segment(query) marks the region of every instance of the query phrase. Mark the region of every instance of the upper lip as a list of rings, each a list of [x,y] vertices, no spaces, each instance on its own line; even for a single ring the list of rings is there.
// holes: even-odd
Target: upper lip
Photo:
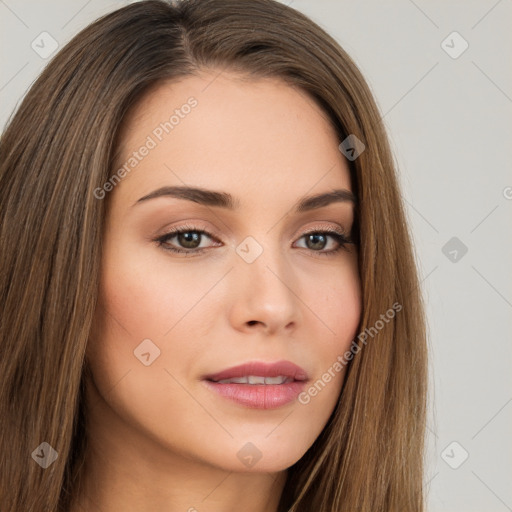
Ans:
[[[304,381],[308,380],[307,372],[299,366],[289,361],[283,360],[272,363],[268,363],[259,361],[252,361],[226,369],[214,374],[207,375],[203,378],[206,380],[216,381],[240,377],[251,376],[273,377],[284,376],[299,381]]]

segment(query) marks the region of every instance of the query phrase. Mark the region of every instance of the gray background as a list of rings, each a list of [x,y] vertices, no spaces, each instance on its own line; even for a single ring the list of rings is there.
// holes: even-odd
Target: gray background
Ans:
[[[394,150],[412,229],[427,307],[431,356],[431,387],[428,444],[428,511],[499,512],[512,511],[512,370],[512,288],[510,266],[512,259],[512,187],[511,156],[505,149],[512,139],[512,109],[511,34],[512,4],[511,0],[462,2],[406,0],[387,1],[286,0],[288,4],[311,17],[335,37],[357,63],[370,84],[382,112]],[[1,39],[0,122],[2,127],[46,62],[30,46],[46,30],[61,46],[93,19],[127,3],[95,0],[50,1],[0,0]],[[467,41],[468,48],[458,56]]]

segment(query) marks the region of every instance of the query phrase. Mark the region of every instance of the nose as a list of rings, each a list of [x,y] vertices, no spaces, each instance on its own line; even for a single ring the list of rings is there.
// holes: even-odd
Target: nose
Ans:
[[[248,333],[257,332],[262,332],[267,335],[290,333],[300,322],[301,315],[299,293],[299,284],[290,266],[280,256],[270,257],[267,249],[261,256],[250,264],[239,258],[237,262],[235,271],[231,273],[232,284],[231,305],[229,314],[231,325],[237,330]]]

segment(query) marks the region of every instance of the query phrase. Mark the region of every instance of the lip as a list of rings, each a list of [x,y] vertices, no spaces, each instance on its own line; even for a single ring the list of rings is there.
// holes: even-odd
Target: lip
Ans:
[[[218,372],[204,377],[203,381],[207,388],[222,397],[249,408],[258,409],[273,409],[281,407],[294,401],[304,388],[309,377],[304,369],[288,361],[280,361],[272,363],[253,361]],[[251,384],[221,383],[216,381],[233,378],[242,377],[250,375],[268,377],[284,376],[295,380],[281,384]]]
[[[269,377],[286,376],[284,377],[292,378],[297,381],[304,381],[308,380],[307,372],[299,366],[289,361],[282,360],[272,363],[267,363],[259,361],[253,361],[229,368],[215,374],[208,375],[202,378],[205,380],[215,381],[252,375],[258,376]]]

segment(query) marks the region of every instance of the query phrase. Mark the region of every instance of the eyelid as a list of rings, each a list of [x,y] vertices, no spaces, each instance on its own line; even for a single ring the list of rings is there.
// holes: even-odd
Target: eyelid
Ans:
[[[206,228],[202,228],[197,225],[185,224],[170,228],[163,234],[152,240],[165,250],[175,254],[180,254],[185,257],[189,257],[198,256],[206,251],[224,244],[223,242]],[[318,251],[308,250],[316,257],[324,257],[335,256],[340,250],[348,250],[347,245],[352,245],[354,242],[351,236],[351,231],[348,232],[339,226],[335,227],[330,224],[320,226],[316,225],[301,231],[299,235],[294,235],[294,243],[298,242],[308,235],[319,233],[320,234],[326,234],[335,240],[339,247],[327,251],[323,250]],[[194,232],[198,233],[202,236],[209,238],[218,244],[207,247],[200,247],[193,249],[189,249],[170,246],[169,240],[185,232]]]
[[[312,228],[300,229],[301,236],[312,233],[322,231],[328,231],[336,233],[347,236],[349,235],[343,227],[337,226],[333,226],[332,223],[327,224],[319,224],[321,225],[315,224]]]
[[[333,221],[315,221],[311,227],[302,228],[294,234],[294,240],[297,240],[307,235],[318,232],[325,232],[332,233],[336,235],[340,236],[347,240],[347,243],[353,243],[352,233],[352,229],[347,229],[338,224],[333,224]]]
[[[199,220],[187,220],[177,224],[165,227],[157,232],[160,233],[155,235],[151,238],[156,239],[161,238],[174,233],[183,231],[187,231],[206,232],[210,237],[219,239],[214,234],[219,231],[216,227],[211,225],[211,223],[205,223]]]
[[[159,239],[167,237],[172,234],[177,234],[184,231],[190,231],[201,232],[206,236],[220,242],[220,238],[214,234],[215,229],[211,229],[208,227],[203,227],[199,224],[194,224],[195,221],[188,221],[182,224],[168,228],[161,234],[156,236],[155,239]],[[293,235],[294,240],[310,234],[322,231],[331,232],[345,237],[352,242],[351,235],[351,230],[347,230],[339,226],[333,226],[331,221],[329,224],[325,221],[319,221],[320,224],[317,223],[313,226],[309,228],[302,228]]]
[[[168,228],[165,232],[158,236],[153,240],[158,241],[165,239],[174,237],[183,232],[195,232],[207,237],[217,242],[223,243],[220,240],[212,231],[216,231],[210,229],[206,227],[200,227],[199,225],[187,224],[183,224],[175,227]]]

